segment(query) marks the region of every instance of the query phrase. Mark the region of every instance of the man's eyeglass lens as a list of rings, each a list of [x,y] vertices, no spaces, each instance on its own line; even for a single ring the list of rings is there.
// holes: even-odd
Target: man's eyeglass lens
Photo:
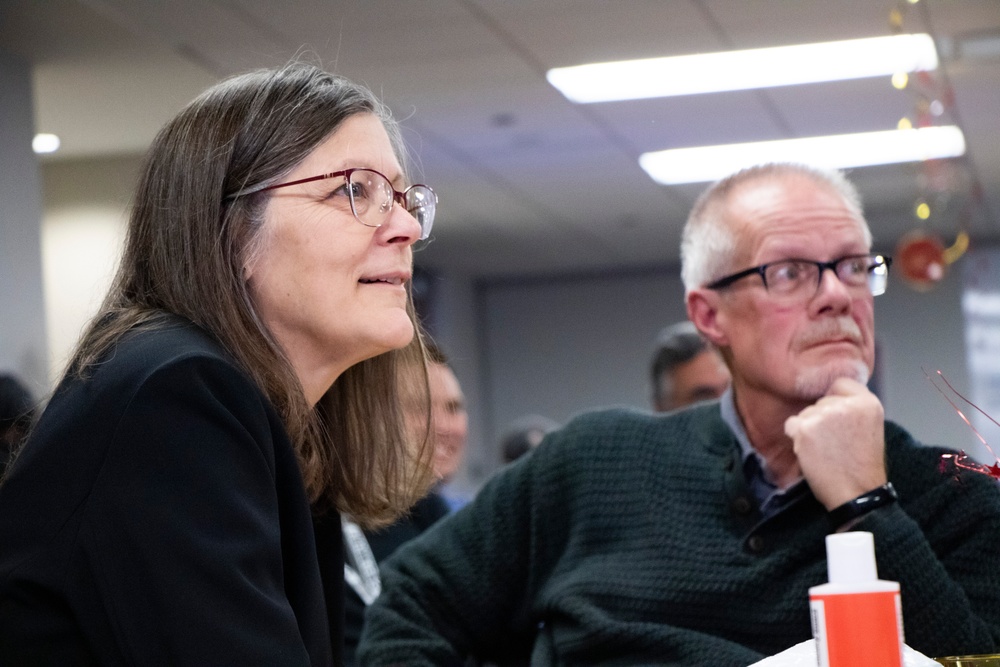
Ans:
[[[800,260],[791,260],[773,263],[766,266],[763,273],[765,285],[769,291],[782,295],[798,295],[806,293],[812,288],[818,288],[822,280],[822,272],[827,269],[832,270],[843,284],[852,287],[867,287],[875,297],[885,292],[887,280],[889,260],[880,255],[849,256],[829,263]]]
[[[852,287],[867,287],[875,297],[885,292],[891,258],[881,255],[861,255],[845,257],[831,262],[819,262],[797,259],[774,262],[744,270],[718,280],[707,286],[711,289],[723,289],[739,280],[756,274],[760,276],[767,291],[775,296],[795,298],[813,294],[822,281],[822,273],[827,269],[832,270],[843,284]]]

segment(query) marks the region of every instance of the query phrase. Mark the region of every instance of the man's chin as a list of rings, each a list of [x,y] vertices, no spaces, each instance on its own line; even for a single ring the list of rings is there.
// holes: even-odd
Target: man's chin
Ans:
[[[840,362],[819,367],[803,369],[796,377],[796,392],[799,397],[806,400],[814,401],[826,395],[834,382],[840,378],[847,378],[852,379],[862,384],[866,384],[870,376],[870,371],[866,363],[860,360]]]

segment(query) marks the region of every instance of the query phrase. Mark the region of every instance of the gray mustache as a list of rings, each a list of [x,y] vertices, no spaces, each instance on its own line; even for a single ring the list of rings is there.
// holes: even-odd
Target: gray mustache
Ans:
[[[862,339],[861,331],[857,324],[849,317],[835,320],[828,320],[807,332],[800,340],[803,345],[807,346],[831,340],[842,339],[847,339],[855,343],[860,343]]]

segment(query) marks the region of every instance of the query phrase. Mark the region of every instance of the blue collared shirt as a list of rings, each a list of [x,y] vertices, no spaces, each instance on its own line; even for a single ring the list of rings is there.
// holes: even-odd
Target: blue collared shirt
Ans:
[[[721,417],[734,434],[741,449],[742,467],[751,493],[756,500],[761,513],[765,518],[776,514],[791,501],[799,496],[806,486],[805,480],[801,478],[784,489],[779,489],[773,480],[773,476],[767,466],[767,462],[752,446],[736,409],[732,387],[729,387],[720,398]]]

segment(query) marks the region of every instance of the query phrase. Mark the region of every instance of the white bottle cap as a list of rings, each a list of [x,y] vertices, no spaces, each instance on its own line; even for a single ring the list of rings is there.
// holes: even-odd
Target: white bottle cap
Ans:
[[[830,583],[856,583],[876,581],[877,575],[873,536],[870,532],[856,531],[830,534],[826,538],[828,577]]]

